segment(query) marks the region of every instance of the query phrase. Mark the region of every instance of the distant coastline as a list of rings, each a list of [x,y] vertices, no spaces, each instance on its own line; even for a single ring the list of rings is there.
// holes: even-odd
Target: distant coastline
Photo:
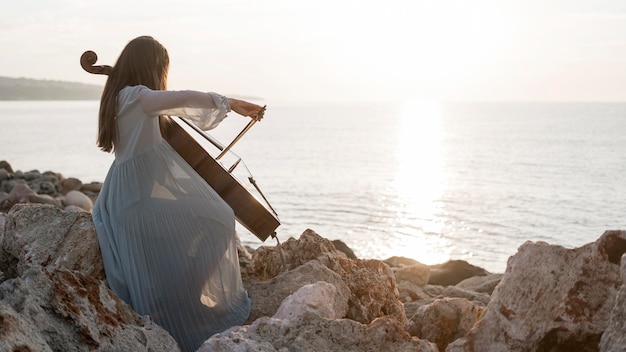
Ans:
[[[0,101],[21,100],[99,100],[102,92],[103,87],[98,85],[52,80],[43,80],[24,78],[0,77]]]

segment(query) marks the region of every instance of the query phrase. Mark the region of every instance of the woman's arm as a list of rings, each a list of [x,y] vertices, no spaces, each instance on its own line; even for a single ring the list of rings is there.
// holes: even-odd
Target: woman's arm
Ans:
[[[207,109],[220,109],[214,98],[215,93],[208,93],[190,90],[174,91],[170,91],[143,89],[139,95],[142,108],[148,115],[160,115],[167,114],[166,111],[174,110],[182,108]],[[224,100],[227,104],[229,100],[224,97],[218,96],[223,104]]]
[[[179,116],[189,118],[199,127],[204,130],[211,129],[215,127],[225,118],[227,113],[231,110],[243,116],[247,116],[253,118],[261,119],[263,115],[261,112],[264,108],[258,105],[241,100],[232,98],[227,98],[216,93],[206,93],[192,90],[176,91],[161,91],[157,90],[143,89],[139,95],[140,103],[144,112],[151,116],[166,115]]]
[[[167,115],[184,117],[189,119],[200,128],[204,130],[208,130],[214,128],[225,118],[227,113],[231,111],[227,97],[214,93],[208,93],[190,90],[178,91],[167,91],[151,90],[145,87],[139,94],[139,98],[142,109],[147,114],[151,116]]]

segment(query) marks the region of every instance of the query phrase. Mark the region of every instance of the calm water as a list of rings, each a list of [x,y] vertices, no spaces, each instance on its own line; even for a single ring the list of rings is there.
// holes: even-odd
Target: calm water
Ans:
[[[328,238],[344,240],[361,257],[382,259],[394,255],[412,257],[429,265],[450,259],[463,259],[494,272],[503,272],[508,258],[527,240],[540,241],[571,247],[594,241],[607,229],[626,229],[626,153],[626,104],[522,103],[490,103],[440,104],[416,102],[404,105],[317,105],[270,106],[265,119],[255,127],[234,147],[281,218],[278,234],[282,242],[310,228]],[[0,158],[9,161],[18,170],[56,171],[85,181],[103,181],[113,156],[99,151],[95,145],[98,102],[0,102]],[[233,114],[211,134],[227,144],[244,126],[247,120]],[[262,244],[241,228],[242,241],[254,247]],[[267,245],[275,245],[274,241],[268,238]]]

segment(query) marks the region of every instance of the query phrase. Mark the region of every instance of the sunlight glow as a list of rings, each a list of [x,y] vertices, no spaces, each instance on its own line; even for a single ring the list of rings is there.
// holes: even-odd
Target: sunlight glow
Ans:
[[[398,227],[402,229],[406,238],[402,244],[402,248],[398,248],[398,253],[405,252],[404,256],[412,257],[426,264],[440,263],[449,259],[442,249],[448,247],[445,240],[439,235],[444,226],[443,222],[438,220],[439,202],[444,190],[445,182],[445,177],[442,171],[442,150],[443,128],[441,118],[441,112],[438,104],[426,101],[413,101],[406,104],[402,111],[403,126],[400,132],[396,156],[398,160],[398,165],[394,186],[401,202],[396,210],[397,216],[399,222]]]
[[[434,217],[436,210],[436,202],[442,194],[443,182],[441,152],[442,130],[441,114],[438,104],[431,102],[410,102],[405,105],[402,114],[403,122],[398,144],[397,155],[399,167],[395,184],[400,195],[405,197],[407,204],[406,212],[421,214],[428,217]]]

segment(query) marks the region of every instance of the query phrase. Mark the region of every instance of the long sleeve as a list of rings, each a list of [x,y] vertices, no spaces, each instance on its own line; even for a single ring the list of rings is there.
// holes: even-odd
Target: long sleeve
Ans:
[[[208,92],[208,93],[190,90],[174,91],[165,91],[151,90],[146,88],[142,90],[139,96],[141,106],[145,113],[152,116],[165,115],[178,116],[190,119],[196,125],[203,130],[209,130],[214,128],[225,118],[227,113],[231,111],[227,98],[216,93]]]

